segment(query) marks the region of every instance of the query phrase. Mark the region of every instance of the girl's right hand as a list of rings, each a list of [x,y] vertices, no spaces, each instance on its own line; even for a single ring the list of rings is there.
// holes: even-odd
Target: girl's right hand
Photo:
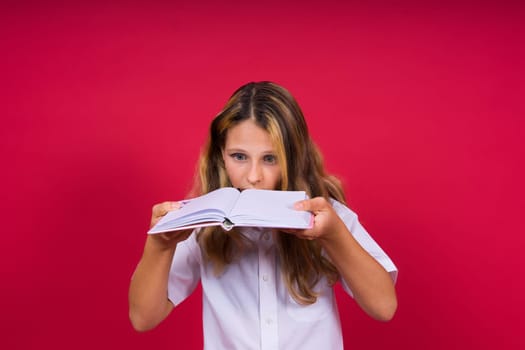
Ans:
[[[177,243],[181,242],[189,237],[192,231],[191,229],[187,230],[180,230],[169,232],[157,234],[152,234],[148,236],[155,244],[159,249],[172,249],[176,247]],[[177,210],[181,208],[180,202],[165,202],[154,205],[152,209],[152,214],[150,228],[154,226],[158,221],[170,211]]]

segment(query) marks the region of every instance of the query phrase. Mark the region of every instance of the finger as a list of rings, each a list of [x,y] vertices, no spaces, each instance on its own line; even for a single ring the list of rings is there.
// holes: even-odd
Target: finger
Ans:
[[[297,210],[301,210],[313,212],[322,211],[320,210],[326,209],[327,205],[327,202],[325,198],[321,197],[316,197],[314,198],[305,200],[295,203],[294,208]]]
[[[309,230],[287,230],[282,232],[293,235],[296,237],[300,239],[303,239],[312,240],[316,238],[314,234]]]
[[[167,232],[156,234],[154,235],[156,239],[158,239],[166,243],[171,242],[179,242],[184,240],[188,238],[191,234],[193,230],[189,229],[187,230],[179,230]]]
[[[279,229],[279,230],[288,234],[291,234],[296,235],[302,230],[294,229]]]
[[[181,204],[178,202],[175,202],[167,201],[153,206],[152,212],[154,217],[158,217],[163,216],[168,212],[177,209],[181,208]]]
[[[172,232],[167,232],[161,233],[157,236],[159,236],[163,239],[167,241],[168,241],[176,237],[181,235],[181,232],[179,231],[170,231]]]

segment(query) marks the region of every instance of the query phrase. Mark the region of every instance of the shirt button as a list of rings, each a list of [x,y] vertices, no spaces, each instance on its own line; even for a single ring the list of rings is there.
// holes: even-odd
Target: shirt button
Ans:
[[[269,277],[268,279],[268,275],[264,274],[266,275],[263,275],[263,279],[265,282],[268,281]]]
[[[267,325],[271,325],[273,321],[271,318],[267,318],[266,321]]]

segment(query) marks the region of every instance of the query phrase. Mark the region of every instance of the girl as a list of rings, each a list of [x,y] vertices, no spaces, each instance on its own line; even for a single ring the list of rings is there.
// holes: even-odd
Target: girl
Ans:
[[[143,255],[132,278],[129,294],[130,319],[134,328],[139,331],[152,329],[168,316],[174,307],[190,295],[200,280],[203,292],[204,349],[343,349],[341,326],[332,287],[338,280],[364,311],[375,319],[386,321],[392,318],[397,307],[394,283],[397,273],[395,265],[359,223],[356,214],[346,207],[342,188],[338,180],[325,173],[320,153],[310,138],[305,120],[297,103],[287,90],[271,82],[247,83],[237,90],[211,124],[209,138],[199,162],[199,193],[204,194],[221,187],[229,186],[241,189],[305,190],[311,199],[296,203],[296,209],[310,211],[314,214],[313,228],[306,230],[277,230],[242,228],[226,232],[219,227],[210,227],[191,232],[179,231],[147,237]],[[169,211],[181,207],[178,202],[164,202],[153,207],[152,226]]]

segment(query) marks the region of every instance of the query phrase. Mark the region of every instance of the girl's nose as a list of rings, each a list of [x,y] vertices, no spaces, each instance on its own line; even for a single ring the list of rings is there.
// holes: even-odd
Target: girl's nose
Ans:
[[[262,179],[262,170],[259,164],[253,164],[250,169],[249,173],[248,174],[247,180],[250,184],[250,185],[254,186],[259,183]]]

